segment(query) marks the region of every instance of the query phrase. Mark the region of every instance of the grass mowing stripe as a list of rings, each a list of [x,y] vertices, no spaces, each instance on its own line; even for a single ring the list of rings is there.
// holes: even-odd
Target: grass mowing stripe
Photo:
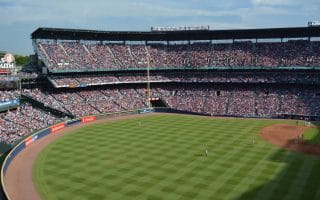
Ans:
[[[241,172],[241,176],[239,177],[245,177],[249,172],[248,168],[249,169],[252,167],[246,163],[242,161],[241,164],[234,165],[237,163],[232,161],[234,160],[230,159],[230,163],[233,163],[233,167],[226,169],[224,173],[221,175],[217,181],[219,183],[219,187],[218,187],[212,191],[213,195],[214,195],[217,193],[226,192],[226,194],[231,193],[232,193],[231,190],[235,189],[229,185],[231,184],[228,184],[228,181],[232,180],[234,176]],[[244,152],[235,151],[235,156],[239,157],[240,156],[246,157],[246,154],[252,153],[250,151]],[[226,191],[227,189],[225,188],[228,188],[228,191]]]
[[[297,171],[296,175],[295,173],[295,178],[292,182],[290,189],[284,199],[290,200],[299,199],[301,194],[303,185],[303,181],[305,178],[305,170],[308,170],[310,162],[306,162],[306,159],[300,159],[298,160],[300,161],[295,163],[295,169],[298,164],[299,168],[294,171]],[[288,167],[292,168],[291,165]],[[289,164],[291,164],[290,162]]]
[[[267,180],[257,182],[257,178],[258,178],[260,174],[264,174],[261,172],[266,168],[268,168],[268,165],[266,165],[267,159],[269,156],[269,154],[267,152],[265,155],[261,156],[259,156],[259,158],[254,160],[255,164],[251,169],[242,174],[242,178],[236,183],[238,184],[234,186],[233,190],[243,191],[248,191],[257,187],[258,187],[266,182]],[[231,193],[233,192],[226,194],[226,198],[231,199],[236,199],[237,196],[233,196],[237,193]]]

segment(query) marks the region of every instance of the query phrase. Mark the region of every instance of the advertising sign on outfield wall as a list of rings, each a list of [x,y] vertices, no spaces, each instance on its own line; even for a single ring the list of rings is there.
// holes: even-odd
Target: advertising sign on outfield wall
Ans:
[[[25,146],[27,147],[28,146],[38,139],[38,135],[33,135],[35,136],[30,136],[25,139]]]
[[[82,123],[84,123],[91,122],[96,120],[96,116],[85,116],[83,117],[82,118]]]
[[[150,113],[154,111],[154,109],[146,108],[144,109],[139,109],[138,112],[139,114],[143,114]]]
[[[64,122],[57,124],[51,127],[51,133],[54,133],[64,128],[65,128],[65,122]]]

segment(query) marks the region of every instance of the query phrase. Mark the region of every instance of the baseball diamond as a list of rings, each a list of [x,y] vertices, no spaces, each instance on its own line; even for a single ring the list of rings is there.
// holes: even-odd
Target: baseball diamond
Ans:
[[[317,169],[320,165],[320,160],[316,157],[280,148],[264,140],[260,135],[263,128],[279,124],[285,124],[295,127],[295,121],[285,120],[275,120],[220,118],[166,114],[148,114],[143,116],[89,125],[73,130],[52,142],[42,150],[37,158],[33,168],[33,180],[40,195],[41,199],[306,199],[318,199],[320,195],[319,190],[320,174]],[[206,158],[203,153],[205,146],[210,152]],[[255,143],[250,142],[255,137]]]

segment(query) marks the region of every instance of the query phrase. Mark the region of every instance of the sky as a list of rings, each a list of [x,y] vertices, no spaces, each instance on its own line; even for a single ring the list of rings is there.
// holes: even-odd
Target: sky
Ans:
[[[30,38],[30,34],[39,27],[66,28],[104,30],[112,30],[149,31],[151,26],[172,27],[209,25],[211,29],[263,28],[276,27],[289,27],[306,26],[308,21],[320,21],[320,0],[156,0],[143,0],[139,1],[133,0],[28,0],[0,0],[0,51],[6,51],[11,53],[28,55],[33,53],[32,42]]]

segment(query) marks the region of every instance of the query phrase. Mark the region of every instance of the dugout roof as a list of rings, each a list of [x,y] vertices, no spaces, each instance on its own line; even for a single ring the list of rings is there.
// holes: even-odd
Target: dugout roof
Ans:
[[[81,40],[116,41],[177,41],[200,40],[215,40],[238,39],[261,39],[284,38],[295,38],[316,37],[320,37],[320,27],[302,27],[280,28],[243,29],[217,30],[203,30],[181,31],[105,31],[73,29],[51,28],[44,28],[40,27],[31,34],[31,39],[49,39],[72,40]]]

